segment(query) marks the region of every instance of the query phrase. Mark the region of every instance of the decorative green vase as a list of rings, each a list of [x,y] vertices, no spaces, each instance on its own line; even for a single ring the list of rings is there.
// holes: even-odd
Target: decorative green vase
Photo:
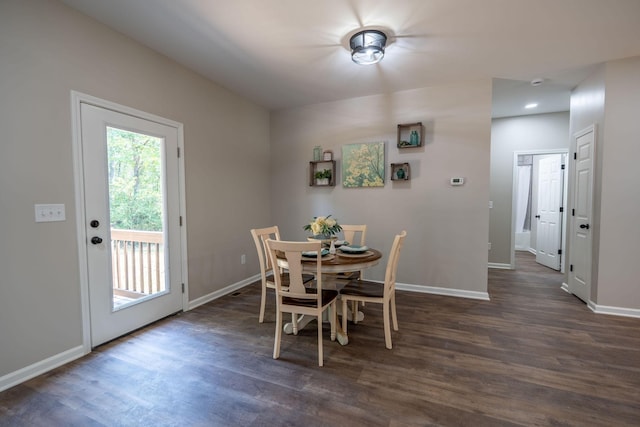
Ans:
[[[419,136],[417,132],[418,131],[413,130],[410,134],[410,144],[414,146],[418,146],[419,144]]]

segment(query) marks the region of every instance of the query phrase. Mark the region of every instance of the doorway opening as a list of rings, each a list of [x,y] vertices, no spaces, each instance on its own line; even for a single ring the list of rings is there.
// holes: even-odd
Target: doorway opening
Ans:
[[[564,258],[566,239],[566,217],[565,213],[567,189],[566,161],[568,149],[550,149],[548,150],[537,150],[515,151],[513,161],[513,173],[511,245],[511,268],[516,270],[516,251],[525,251],[535,255],[537,262],[564,273]]]

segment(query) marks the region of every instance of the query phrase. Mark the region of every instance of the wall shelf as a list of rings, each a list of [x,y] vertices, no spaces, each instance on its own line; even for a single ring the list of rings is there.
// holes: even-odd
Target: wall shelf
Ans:
[[[330,186],[335,186],[336,172],[336,160],[332,160],[328,161],[309,161],[309,186],[315,187]],[[324,183],[318,183],[318,181],[315,177],[315,173],[324,171],[325,170],[329,170],[331,175],[326,184]]]
[[[391,163],[391,181],[406,181],[411,179],[410,168],[409,163]]]
[[[410,148],[422,146],[423,142],[424,134],[422,122],[416,122],[418,123],[402,124],[397,124],[397,148]]]

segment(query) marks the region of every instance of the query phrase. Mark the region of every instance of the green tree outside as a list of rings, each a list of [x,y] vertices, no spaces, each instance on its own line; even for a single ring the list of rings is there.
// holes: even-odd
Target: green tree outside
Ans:
[[[163,206],[162,199],[162,139],[125,130],[107,127],[109,190],[111,226],[118,229],[149,231],[162,231]]]

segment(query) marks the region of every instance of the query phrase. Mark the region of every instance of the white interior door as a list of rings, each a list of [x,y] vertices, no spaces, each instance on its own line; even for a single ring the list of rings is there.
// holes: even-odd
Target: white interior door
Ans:
[[[556,270],[560,270],[560,256],[562,229],[562,215],[561,210],[563,194],[563,179],[562,158],[559,154],[544,156],[537,156],[535,161],[539,162],[538,171],[537,220],[536,249],[536,262]]]
[[[87,104],[81,103],[81,134],[84,204],[86,224],[86,251],[92,348],[154,321],[183,309],[182,270],[180,224],[180,200],[178,142],[178,128]]]
[[[572,219],[570,227],[571,243],[569,277],[568,287],[570,292],[586,302],[590,299],[591,277],[592,217],[593,175],[595,144],[595,126],[575,134],[576,148],[575,157],[573,202],[572,211]]]

